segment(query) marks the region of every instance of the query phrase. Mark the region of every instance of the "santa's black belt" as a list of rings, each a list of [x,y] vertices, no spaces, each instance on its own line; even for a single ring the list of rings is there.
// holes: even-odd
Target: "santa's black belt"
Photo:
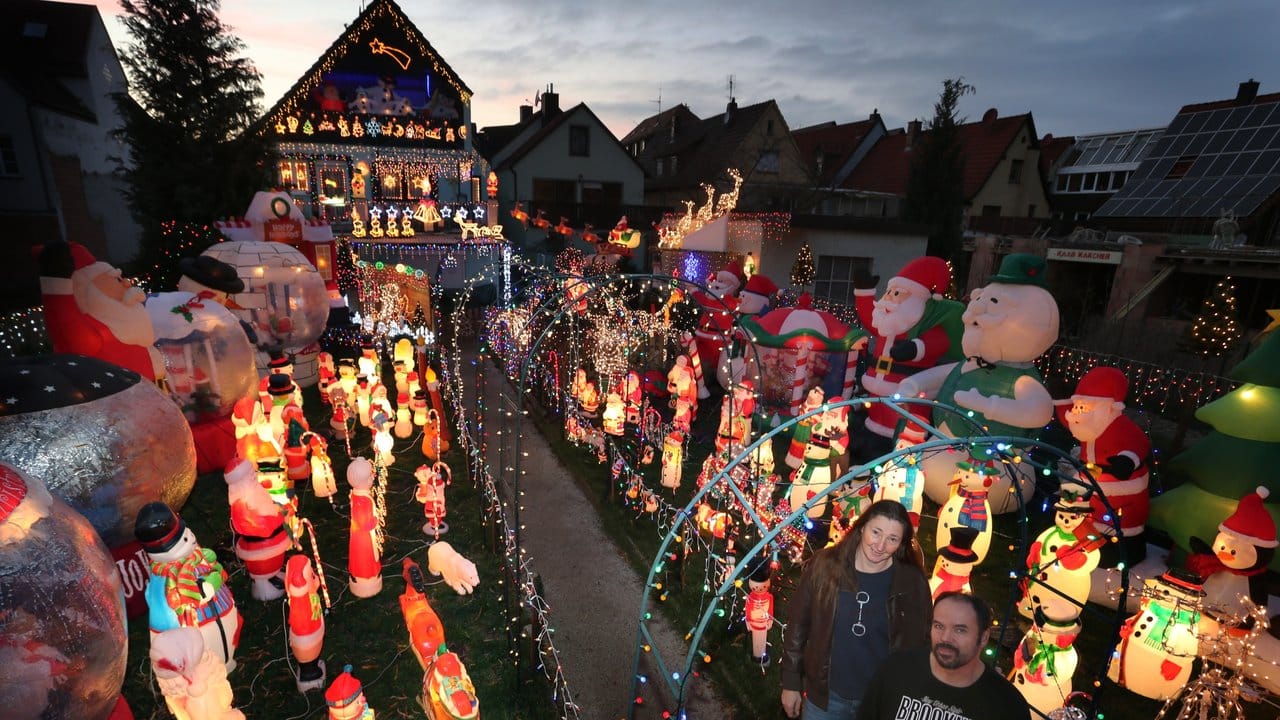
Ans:
[[[901,364],[901,361],[894,361],[891,357],[880,356],[875,359],[874,369],[882,374],[888,374],[891,372],[896,372],[904,377],[913,375],[928,369],[927,367],[908,365]]]

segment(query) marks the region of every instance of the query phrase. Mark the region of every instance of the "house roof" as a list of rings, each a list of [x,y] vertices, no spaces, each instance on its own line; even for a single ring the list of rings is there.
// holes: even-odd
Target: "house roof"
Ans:
[[[966,200],[973,198],[985,185],[1022,128],[1028,124],[1031,145],[1038,145],[1031,113],[1000,118],[994,108],[986,112],[980,121],[959,125],[959,134],[964,154],[963,193]],[[913,140],[905,130],[895,130],[881,138],[864,159],[853,171],[841,187],[848,189],[905,196],[913,152],[929,139],[930,131],[923,131]]]
[[[672,119],[676,120],[678,131],[682,134],[699,125],[702,120],[682,103],[643,120],[625,136],[620,141],[625,147],[642,138],[651,139],[655,142],[660,142],[660,138],[652,138],[659,130],[668,128]],[[663,138],[669,137],[664,133]]]
[[[1057,137],[1047,133],[1040,141],[1040,157],[1039,161],[1041,176],[1047,179],[1058,160],[1076,143],[1076,138],[1071,136]]]
[[[95,114],[64,84],[63,79],[82,79],[88,77],[87,50],[94,22],[100,22],[97,8],[91,5],[33,0],[9,0],[0,14],[0,72],[12,86],[32,104],[95,123]]]
[[[379,24],[390,22],[396,28],[403,32],[415,51],[427,61],[435,72],[457,92],[464,103],[469,102],[472,92],[461,80],[449,64],[442,58],[417,27],[404,13],[394,0],[373,0],[365,9],[338,37],[303,75],[263,117],[263,125],[269,125],[287,108],[309,98],[318,87],[323,77],[335,63],[346,57],[354,47],[384,38],[369,38],[365,35]]]
[[[642,138],[648,138],[644,149],[635,157],[647,173],[646,189],[664,190],[696,187],[703,183],[714,183],[729,168],[740,162],[739,152],[747,136],[762,117],[771,112],[778,116],[783,126],[775,129],[780,138],[789,134],[775,101],[768,100],[751,106],[737,107],[735,102],[723,113],[700,120],[686,106],[680,105],[644,120],[623,139],[623,146],[629,145]],[[658,175],[654,170],[657,161],[671,155],[679,157],[677,172]],[[673,118],[677,122],[674,140],[665,129]],[[752,168],[740,168],[746,174]]]
[[[1097,218],[1217,218],[1222,211],[1232,211],[1238,219],[1266,211],[1280,196],[1280,93],[1265,95],[1187,105],[1180,109],[1153,148],[1148,151],[1126,184],[1096,211]]]
[[[877,115],[866,120],[841,124],[829,122],[792,131],[792,135],[806,168],[815,173],[817,184],[825,187],[831,184],[836,174],[880,119]]]

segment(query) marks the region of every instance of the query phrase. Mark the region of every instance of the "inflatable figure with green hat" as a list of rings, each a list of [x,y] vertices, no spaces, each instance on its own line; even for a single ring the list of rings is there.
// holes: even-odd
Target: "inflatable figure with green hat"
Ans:
[[[952,411],[934,410],[932,423],[948,437],[980,435],[974,423],[993,436],[1027,436],[1053,419],[1053,401],[1033,363],[1057,341],[1060,317],[1056,302],[1046,287],[1046,260],[1031,254],[1011,254],[1004,259],[998,272],[985,287],[975,289],[963,314],[964,330],[961,342],[965,361],[939,366],[904,379],[898,388],[901,395],[927,397],[955,407],[969,419]],[[925,493],[940,505],[949,498],[949,481],[955,473],[957,454],[939,453],[924,459]],[[994,513],[1013,511],[1019,506],[1007,489],[1013,480],[1005,476],[990,488]],[[1031,477],[1019,482],[1025,501],[1034,489]]]

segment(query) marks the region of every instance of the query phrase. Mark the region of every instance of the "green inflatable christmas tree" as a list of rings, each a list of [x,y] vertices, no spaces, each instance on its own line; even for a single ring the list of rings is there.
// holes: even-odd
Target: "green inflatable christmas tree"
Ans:
[[[1280,448],[1280,331],[1272,331],[1229,375],[1243,385],[1196,411],[1196,418],[1215,428],[1206,437],[1169,461],[1165,467],[1166,473],[1185,480],[1184,484],[1152,500],[1149,525],[1168,533],[1179,549],[1186,550],[1193,535],[1211,544],[1218,531],[1218,525],[1233,512],[1239,499],[1261,485],[1272,491],[1265,507],[1280,525]],[[1272,570],[1280,570],[1279,553],[1271,565]]]

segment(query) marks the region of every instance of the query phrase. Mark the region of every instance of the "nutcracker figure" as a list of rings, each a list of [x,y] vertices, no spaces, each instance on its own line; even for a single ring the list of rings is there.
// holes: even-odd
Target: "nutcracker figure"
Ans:
[[[348,565],[350,576],[349,588],[354,596],[362,598],[372,597],[382,590],[382,583],[380,557],[381,553],[381,518],[377,517],[371,493],[375,474],[373,466],[366,458],[357,457],[350,462],[347,471],[347,479],[350,487],[351,514]]]
[[[748,583],[749,591],[745,604],[745,619],[747,627],[750,631],[752,640],[752,659],[762,665],[767,663],[767,635],[774,622],[774,597],[771,591],[771,565],[767,558],[758,556],[748,570]]]

